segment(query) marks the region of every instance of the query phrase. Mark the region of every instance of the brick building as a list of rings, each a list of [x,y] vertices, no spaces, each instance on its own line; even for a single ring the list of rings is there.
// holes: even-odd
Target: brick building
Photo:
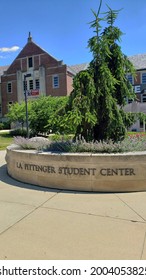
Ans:
[[[20,102],[24,100],[25,86],[27,92],[28,98],[36,98],[41,95],[62,96],[69,95],[72,90],[72,80],[75,73],[72,69],[65,64],[63,64],[63,61],[59,61],[50,55],[36,44],[33,42],[30,32],[27,43],[19,54],[13,62],[9,67],[0,67],[1,72],[1,80],[0,99],[1,107],[0,111],[1,117],[4,117],[8,110],[8,106],[14,102]]]
[[[8,110],[9,105],[15,102],[20,102],[24,100],[25,86],[27,92],[28,98],[33,99],[38,97],[42,95],[61,96],[65,96],[70,94],[72,90],[72,84],[74,75],[82,70],[87,69],[89,63],[77,64],[79,65],[68,66],[61,61],[59,61],[53,57],[35,43],[33,41],[30,32],[26,44],[22,50],[10,66],[0,66],[0,119],[3,119]],[[137,97],[137,101],[131,103],[131,100],[127,100],[127,104],[124,109],[128,112],[142,112],[146,113],[146,54],[140,54],[129,57],[129,59],[133,64],[136,70],[136,78],[129,74],[126,76],[133,86]],[[139,121],[130,128],[138,131],[143,130],[143,125]]]

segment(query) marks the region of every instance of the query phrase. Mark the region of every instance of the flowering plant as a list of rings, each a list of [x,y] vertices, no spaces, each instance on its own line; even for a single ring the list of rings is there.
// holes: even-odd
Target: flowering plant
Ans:
[[[67,152],[74,152],[82,153],[86,152],[95,153],[118,153],[140,151],[145,151],[146,149],[146,135],[144,134],[138,134],[134,135],[128,135],[123,141],[113,142],[112,140],[104,141],[95,141],[87,142],[84,138],[80,137],[75,140],[76,141],[70,140],[66,141],[64,140],[56,141],[52,141],[47,139],[43,137],[34,137],[30,139],[22,137],[14,137],[14,143],[18,145],[20,147],[24,149],[33,149],[45,151]]]

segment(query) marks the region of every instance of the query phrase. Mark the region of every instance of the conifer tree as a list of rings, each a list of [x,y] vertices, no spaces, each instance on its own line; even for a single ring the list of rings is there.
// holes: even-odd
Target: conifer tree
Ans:
[[[95,36],[89,40],[89,47],[93,54],[93,59],[90,65],[91,72],[93,72],[95,86],[96,88],[96,100],[95,100],[97,111],[98,120],[94,128],[94,139],[101,140],[112,139],[115,141],[122,139],[125,135],[126,129],[123,116],[125,112],[121,112],[122,108],[125,104],[125,98],[134,98],[134,94],[133,89],[126,77],[126,73],[133,73],[134,75],[134,70],[133,66],[126,56],[122,53],[121,48],[118,44],[120,40],[122,33],[119,28],[115,27],[114,24],[118,14],[118,11],[111,10],[108,6],[108,12],[106,12],[104,18],[108,25],[102,32],[99,23],[101,20],[99,17],[99,10],[97,14],[94,11],[95,20],[92,22],[91,27],[95,28]]]
[[[122,53],[121,48],[118,44],[121,38],[122,33],[119,28],[114,26],[115,21],[119,11],[112,10],[109,6],[103,18],[99,17],[102,0],[101,0],[97,14],[93,10],[94,20],[90,23],[92,28],[94,28],[95,36],[89,39],[88,46],[92,52],[93,58],[87,70],[76,75],[74,82],[74,89],[70,99],[70,114],[73,118],[75,107],[79,109],[76,112],[78,117],[80,115],[79,121],[77,127],[77,135],[81,134],[88,140],[89,137],[95,140],[106,140],[111,139],[115,141],[121,140],[125,136],[126,128],[125,120],[126,118],[123,109],[126,98],[134,98],[135,96],[131,85],[126,77],[127,72],[134,74],[134,67],[125,55]],[[84,80],[86,75],[90,81],[90,85],[84,87],[85,83]],[[102,30],[101,22],[106,21],[107,26]],[[85,97],[90,100],[90,102],[86,100],[86,105],[83,101]],[[84,117],[87,113],[87,109],[89,117],[88,120]],[[87,87],[88,89],[88,95],[87,92]]]

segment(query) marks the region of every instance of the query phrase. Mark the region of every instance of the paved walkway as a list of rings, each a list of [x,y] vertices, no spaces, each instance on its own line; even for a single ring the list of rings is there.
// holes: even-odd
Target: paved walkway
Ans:
[[[42,188],[19,182],[9,177],[6,172],[5,155],[5,151],[1,151],[0,154],[0,259],[30,259],[34,260],[41,259],[58,259],[81,259],[85,260],[98,259],[115,259],[120,260],[137,259],[135,260],[146,259],[146,192],[132,193],[88,193]]]

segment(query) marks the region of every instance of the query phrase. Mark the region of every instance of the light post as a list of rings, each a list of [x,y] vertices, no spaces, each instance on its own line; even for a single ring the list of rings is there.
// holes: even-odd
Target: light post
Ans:
[[[29,138],[29,131],[28,116],[28,108],[27,99],[26,84],[26,79],[27,77],[31,77],[31,74],[28,74],[24,75],[24,86],[25,92],[24,90],[25,94],[25,102],[26,116],[26,124],[27,138]]]

